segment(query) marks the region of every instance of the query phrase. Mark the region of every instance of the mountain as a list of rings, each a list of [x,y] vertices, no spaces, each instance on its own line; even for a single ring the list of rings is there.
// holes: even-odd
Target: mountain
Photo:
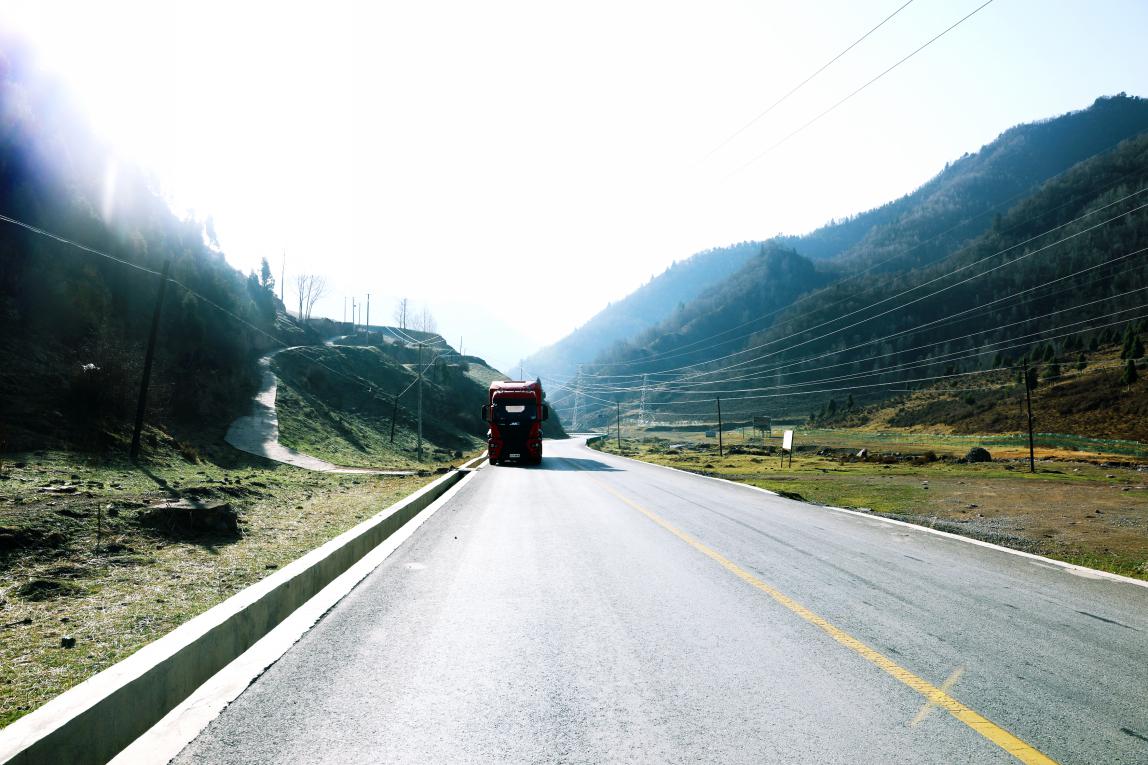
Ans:
[[[1148,129],[1148,100],[1122,95],[1098,98],[1089,108],[1042,121],[1012,127],[973,154],[966,154],[946,166],[942,172],[913,192],[897,200],[847,220],[830,224],[801,237],[785,237],[780,240],[816,260],[834,260],[837,267],[850,273],[876,266],[882,271],[895,271],[927,264],[947,256],[956,247],[989,229],[997,214],[1077,163],[1114,148],[1118,143]]]
[[[864,400],[882,396],[888,385],[927,385],[928,378],[1020,362],[1022,358],[1063,361],[1107,331],[1137,330],[1143,293],[1122,294],[1148,284],[1142,256],[1130,255],[1148,242],[1141,192],[1148,184],[1148,101],[1123,95],[1100,99],[1087,110],[1011,129],[976,154],[963,157],[918,190],[890,204],[801,237],[772,241],[743,269],[645,331],[601,354],[591,369],[601,383],[596,395],[629,391],[634,399],[641,375],[657,374],[648,394],[668,411],[684,414],[710,407],[717,391],[729,391],[723,409],[804,414],[847,394]],[[969,355],[983,348],[996,349],[983,357]],[[892,364],[899,369],[879,375],[873,373]]]
[[[708,287],[725,279],[735,272],[760,250],[759,243],[747,242],[704,251],[673,265],[622,300],[609,305],[565,338],[530,355],[522,362],[530,375],[566,378],[573,376],[578,364],[592,361],[605,349],[652,326],[660,319],[699,295]]]
[[[1049,180],[1088,158],[1113,149],[1119,142],[1148,129],[1148,100],[1122,95],[1098,99],[1091,107],[1044,121],[1012,127],[977,152],[957,159],[917,190],[883,206],[824,226],[808,234],[737,245],[735,257],[722,260],[725,273],[713,268],[691,279],[690,268],[708,266],[724,249],[696,255],[595,316],[581,329],[532,357],[537,366],[571,376],[577,364],[591,361],[612,373],[637,375],[671,369],[742,349],[751,335],[769,330],[782,309],[812,289],[863,273],[894,274],[936,263],[1000,223],[1002,215]],[[796,281],[787,285],[773,284],[774,280],[790,278],[783,271],[751,263],[764,252],[787,251],[808,260],[807,265],[790,269]],[[694,296],[684,299],[650,299],[687,280]],[[772,282],[767,291],[747,284],[763,278]]]

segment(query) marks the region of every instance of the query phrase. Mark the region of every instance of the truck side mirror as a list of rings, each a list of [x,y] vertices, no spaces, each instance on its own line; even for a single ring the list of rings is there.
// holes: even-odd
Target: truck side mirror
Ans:
[[[482,412],[481,416],[483,421],[489,421],[489,405],[482,405]]]
[[[544,404],[542,406],[542,418],[541,416],[542,421],[548,420],[550,411],[548,405]]]

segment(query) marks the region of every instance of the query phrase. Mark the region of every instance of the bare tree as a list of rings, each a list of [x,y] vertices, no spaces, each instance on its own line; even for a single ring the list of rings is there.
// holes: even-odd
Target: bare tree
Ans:
[[[437,332],[437,323],[427,306],[424,306],[415,321],[415,329],[423,332],[432,334]]]
[[[298,314],[301,321],[309,321],[315,304],[327,293],[327,287],[323,276],[310,274],[299,274],[295,280],[299,309]]]
[[[394,318],[399,328],[404,329],[408,328],[409,314],[409,300],[405,297],[397,301],[394,313]]]

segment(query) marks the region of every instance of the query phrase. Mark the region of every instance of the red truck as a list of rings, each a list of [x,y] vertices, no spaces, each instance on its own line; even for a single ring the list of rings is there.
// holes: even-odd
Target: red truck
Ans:
[[[542,422],[548,419],[549,407],[543,403],[543,392],[541,382],[537,380],[533,382],[519,381],[495,381],[490,384],[487,404],[482,407],[482,418],[488,425],[488,455],[490,463],[495,465],[507,462],[519,462],[525,464],[539,464],[542,459]]]

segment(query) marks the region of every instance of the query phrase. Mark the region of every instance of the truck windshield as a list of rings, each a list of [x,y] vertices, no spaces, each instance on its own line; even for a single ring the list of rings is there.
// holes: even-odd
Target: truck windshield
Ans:
[[[504,401],[497,401],[494,406],[493,419],[496,424],[506,424],[524,422],[534,422],[537,418],[537,406],[535,402],[530,400],[508,400]]]

